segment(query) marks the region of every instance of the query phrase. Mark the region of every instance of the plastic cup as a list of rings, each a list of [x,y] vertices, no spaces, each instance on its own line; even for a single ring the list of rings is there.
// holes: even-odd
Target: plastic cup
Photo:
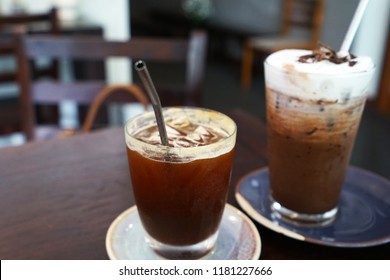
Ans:
[[[369,59],[364,62],[367,66],[359,66],[338,65],[323,61],[319,67],[315,62],[304,65],[288,57],[306,54],[310,51],[284,50],[273,54],[265,60],[265,70],[269,160],[271,208],[277,216],[292,222],[314,224],[323,224],[331,222],[336,216],[338,203],[344,180],[367,96],[366,92],[374,72],[374,67]]]

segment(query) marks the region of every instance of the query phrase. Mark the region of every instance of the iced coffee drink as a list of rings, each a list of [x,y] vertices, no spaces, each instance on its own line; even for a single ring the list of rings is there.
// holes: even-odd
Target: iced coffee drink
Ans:
[[[303,50],[284,50],[272,54],[266,59],[265,66],[269,159],[271,205],[275,213],[281,217],[294,221],[320,223],[330,221],[335,218],[338,202],[343,184],[344,178],[366,100],[366,92],[374,71],[374,66],[370,58],[349,56],[341,59],[330,49],[323,47],[315,52]]]
[[[163,109],[169,143],[169,147],[162,146],[153,112],[146,113],[128,122],[125,128],[128,158],[134,194],[139,214],[144,228],[148,235],[147,239],[151,247],[159,254],[167,258],[184,259],[198,258],[210,252],[214,246],[227,197],[233,159],[236,131],[236,127],[233,121],[223,114],[210,110],[195,108],[178,108]]]

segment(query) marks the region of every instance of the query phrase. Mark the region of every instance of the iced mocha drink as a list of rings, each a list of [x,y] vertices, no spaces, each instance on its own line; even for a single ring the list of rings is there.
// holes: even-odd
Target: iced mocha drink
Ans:
[[[274,211],[279,215],[288,219],[306,222],[320,222],[329,221],[335,217],[339,198],[366,99],[366,92],[374,71],[374,65],[369,57],[355,57],[339,58],[329,49],[323,47],[317,52],[302,50],[285,50],[274,53],[267,58],[265,65],[269,158],[271,204]]]

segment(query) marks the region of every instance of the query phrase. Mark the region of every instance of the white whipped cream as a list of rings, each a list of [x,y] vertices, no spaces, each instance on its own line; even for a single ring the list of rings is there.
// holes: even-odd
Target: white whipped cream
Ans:
[[[277,91],[297,97],[315,99],[321,99],[342,102],[347,98],[352,98],[367,95],[367,90],[375,68],[371,58],[363,56],[355,58],[356,64],[350,67],[348,62],[337,64],[328,61],[312,62],[298,62],[299,56],[311,54],[313,51],[291,49],[276,52],[267,57],[265,64],[265,75],[267,86]]]

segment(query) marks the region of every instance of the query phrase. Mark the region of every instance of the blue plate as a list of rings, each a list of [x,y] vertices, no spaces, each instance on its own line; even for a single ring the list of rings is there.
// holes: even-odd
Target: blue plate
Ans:
[[[270,208],[269,193],[269,185],[268,168],[264,168],[256,170],[243,177],[238,183],[236,189],[236,198],[239,204],[249,216],[259,223],[272,230],[298,240],[329,246],[342,247],[364,247],[373,246],[386,243],[390,241],[390,182],[384,178],[359,168],[355,167],[349,167],[347,173],[339,204],[339,209],[335,221],[329,225],[319,226],[295,225],[282,220],[275,216]]]

